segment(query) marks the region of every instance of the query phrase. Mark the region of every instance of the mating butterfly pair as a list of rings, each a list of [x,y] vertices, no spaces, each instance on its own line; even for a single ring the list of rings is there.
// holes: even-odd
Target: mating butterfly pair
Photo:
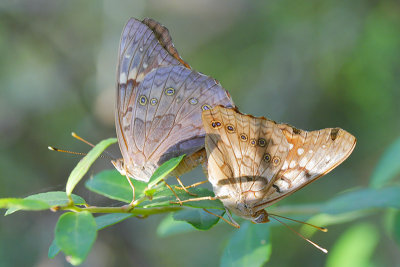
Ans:
[[[173,44],[167,29],[156,21],[146,18],[142,22],[135,19],[130,19],[124,29],[121,37],[117,78],[116,130],[120,148],[123,158],[113,162],[114,166],[124,175],[147,182],[156,169],[167,160],[183,154],[187,155],[174,171],[174,175],[180,175],[203,163],[207,165],[208,179],[213,186],[214,193],[229,210],[242,217],[258,223],[268,222],[268,215],[264,208],[276,202],[326,174],[346,159],[354,149],[356,140],[350,133],[338,128],[330,128],[309,132],[297,129],[286,124],[279,124],[263,117],[259,118],[242,114],[236,109],[227,91],[214,79],[193,70],[179,55]]]

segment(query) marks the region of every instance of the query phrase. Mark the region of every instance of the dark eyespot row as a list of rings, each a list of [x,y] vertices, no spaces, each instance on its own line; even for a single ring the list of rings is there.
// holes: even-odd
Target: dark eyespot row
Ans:
[[[152,98],[150,101],[150,104],[154,106],[155,105],[159,102],[158,101],[156,98]]]
[[[248,140],[248,136],[246,134],[242,133],[241,135],[240,133],[240,140],[244,142],[246,142]]]

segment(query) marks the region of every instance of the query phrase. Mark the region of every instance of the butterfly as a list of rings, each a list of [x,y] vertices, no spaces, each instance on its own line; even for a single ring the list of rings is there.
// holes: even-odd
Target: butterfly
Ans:
[[[172,42],[168,29],[152,19],[146,18],[142,21],[131,18],[127,23],[123,31],[120,42],[117,76],[117,90],[115,116],[117,136],[122,158],[111,162],[121,174],[141,181],[148,182],[155,170],[163,163],[171,158],[186,154],[185,158],[175,170],[175,175],[180,175],[188,171],[205,161],[206,157],[204,147],[205,132],[202,126],[201,117],[201,112],[217,105],[233,107],[233,102],[228,92],[214,79],[191,69],[189,65],[180,57]]]
[[[265,208],[288,196],[331,171],[346,159],[352,152],[356,143],[356,138],[345,130],[338,128],[330,128],[314,131],[307,131],[301,130],[287,124],[280,124],[266,118],[242,114],[237,109],[218,106],[210,110],[203,111],[202,119],[206,134],[205,144],[208,160],[208,179],[212,186],[217,199],[221,200],[225,207],[237,215],[257,223],[264,223],[269,221],[268,214]]]

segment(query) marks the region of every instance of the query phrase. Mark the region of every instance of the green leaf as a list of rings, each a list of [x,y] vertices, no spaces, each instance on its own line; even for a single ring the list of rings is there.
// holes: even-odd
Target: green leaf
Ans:
[[[223,267],[227,266],[231,267],[252,266],[252,267],[263,266],[269,259],[271,252],[271,245],[269,241],[269,226],[265,224],[252,224],[247,221],[241,225],[241,228],[235,231],[223,253],[220,266]]]
[[[395,186],[379,189],[363,189],[351,192],[345,193],[334,198],[321,206],[321,212],[332,214],[336,214],[359,210],[366,209],[385,207],[389,207],[400,208],[400,186]]]
[[[78,265],[82,263],[87,256],[97,236],[97,228],[95,220],[91,213],[85,211],[80,213],[70,212],[66,213],[59,217],[55,230],[55,238],[57,246],[69,257],[69,262],[73,265]]]
[[[176,168],[183,159],[185,155],[181,155],[181,156],[173,158],[163,163],[153,174],[149,181],[148,187],[149,189],[153,187],[169,174],[170,172]]]
[[[117,170],[107,170],[99,173],[90,179],[86,181],[85,186],[90,190],[94,192],[107,197],[113,199],[129,203],[132,201],[132,189],[128,182],[126,177],[121,175]],[[135,189],[136,199],[141,197],[143,195],[143,191],[146,187],[146,183],[131,179],[131,180],[134,185]]]
[[[56,240],[53,240],[49,248],[48,253],[48,258],[53,258],[60,252],[60,248],[57,245],[55,241]]]
[[[342,267],[359,267],[372,266],[370,260],[379,241],[379,234],[376,228],[372,224],[366,223],[362,223],[354,226],[347,230],[337,241],[328,255],[326,266],[331,267],[341,266]]]
[[[21,210],[42,210],[49,209],[50,205],[47,203],[43,201],[39,200],[26,199],[14,198],[2,198],[4,199],[0,199],[0,208],[12,209]]]
[[[55,206],[66,205],[69,201],[69,200],[65,192],[61,191],[52,191],[54,192],[49,192],[41,193],[29,196],[23,199],[30,200],[39,200],[45,202],[50,206]],[[74,203],[78,205],[80,205],[85,204],[85,200],[79,196],[72,194],[71,196]],[[11,208],[6,211],[5,215],[9,215],[21,209],[15,207]]]
[[[159,207],[175,205],[175,206],[180,204],[171,204],[171,202],[176,202],[177,200],[175,196],[171,190],[165,187],[155,193],[152,200],[143,202],[139,206],[146,208],[155,207]],[[184,200],[202,197],[210,196],[214,196],[213,192],[205,188],[192,188],[188,191],[197,195],[198,196],[192,196],[188,194],[184,191],[175,189],[175,192],[182,201]],[[197,208],[220,209],[224,209],[223,204],[218,200],[203,200],[199,201],[195,201],[183,203],[184,206],[192,207]]]
[[[122,213],[117,213],[113,214],[109,214],[96,217],[95,220],[97,226],[97,230],[100,230],[112,225],[113,225],[133,216],[132,214]],[[54,239],[53,241],[49,248],[48,255],[49,258],[53,258],[60,252],[60,248],[59,248],[56,243]]]
[[[187,222],[197,229],[202,230],[207,230],[214,226],[216,224],[217,224],[220,218],[216,216],[212,215],[201,209],[186,209],[174,213],[173,216],[174,220],[181,221],[185,221]],[[215,209],[209,211],[212,212],[220,216],[223,216],[225,212],[224,210],[213,210]]]
[[[95,219],[97,226],[97,230],[100,230],[113,225],[131,217],[133,217],[133,215],[128,213],[114,213],[112,214],[102,215],[95,218]]]
[[[66,192],[68,196],[70,196],[74,188],[86,173],[87,172],[89,168],[94,162],[108,146],[112,144],[117,142],[117,138],[110,138],[105,140],[104,140],[97,144],[94,148],[90,150],[88,154],[80,160],[76,166],[72,171],[68,179],[66,186]]]
[[[394,178],[400,174],[400,165],[399,161],[400,157],[400,138],[399,138],[391,145],[390,145],[384,153],[373,172],[370,183],[373,188],[379,188],[383,186],[389,182]]]
[[[400,212],[398,211],[397,211],[394,216],[393,219],[393,231],[392,235],[394,239],[400,248]]]
[[[161,222],[157,228],[157,235],[161,237],[165,237],[177,234],[185,233],[194,231],[195,229],[189,224],[185,222],[181,221],[175,221],[172,214],[168,214]]]

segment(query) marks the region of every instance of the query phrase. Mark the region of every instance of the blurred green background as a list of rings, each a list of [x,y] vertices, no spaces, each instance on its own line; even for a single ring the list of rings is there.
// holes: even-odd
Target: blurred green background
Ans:
[[[63,190],[69,173],[81,157],[47,151],[48,145],[84,152],[89,150],[88,146],[72,138],[69,132],[74,131],[93,142],[115,136],[114,117],[115,84],[118,44],[122,29],[129,17],[152,17],[167,27],[180,54],[193,68],[219,80],[230,93],[242,112],[263,116],[308,130],[340,126],[357,137],[358,143],[351,157],[327,176],[279,203],[307,203],[324,201],[349,188],[367,186],[373,169],[384,151],[400,134],[400,2],[393,0],[377,1],[359,0],[295,1],[197,0],[65,1],[58,0],[12,1],[2,0],[0,4],[0,197],[22,197],[40,192]],[[163,214],[143,220],[131,219],[101,232],[84,266],[217,266],[226,239],[232,231],[231,227],[221,224],[207,232],[196,232],[164,238],[157,237],[156,228]],[[0,219],[0,266],[68,266],[62,254],[51,260],[47,258],[47,250],[53,238],[53,230],[59,214],[48,212],[19,212]],[[364,266],[400,266],[400,255],[398,246],[382,225],[384,214],[378,213],[346,224],[331,226],[328,233],[316,234],[313,239],[328,249],[344,247],[356,238],[354,245],[370,244],[371,257]],[[272,253],[268,266],[325,266],[338,266],[338,262],[315,249],[283,227],[273,227],[271,231]],[[111,205],[80,185],[76,192],[92,204]],[[90,172],[113,167],[107,160],[99,159]],[[184,177],[185,184],[203,178],[202,172],[198,170]],[[118,146],[109,149],[118,156]]]

